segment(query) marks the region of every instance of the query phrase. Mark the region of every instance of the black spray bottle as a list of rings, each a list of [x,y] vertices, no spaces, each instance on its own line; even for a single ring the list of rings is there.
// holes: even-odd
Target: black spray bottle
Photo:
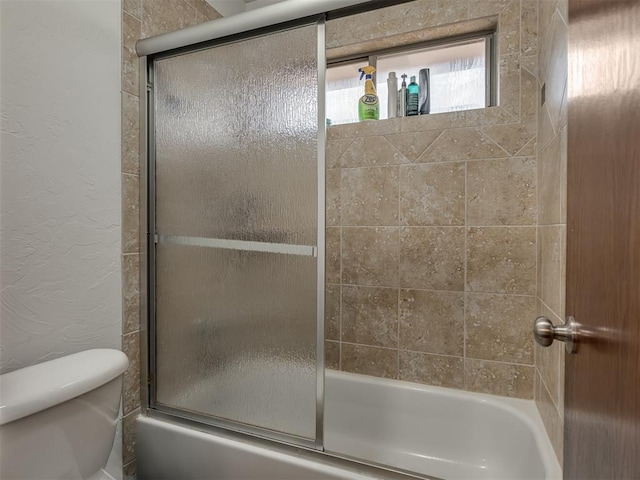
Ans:
[[[428,68],[424,68],[419,71],[419,112],[421,115],[430,113],[430,72]]]

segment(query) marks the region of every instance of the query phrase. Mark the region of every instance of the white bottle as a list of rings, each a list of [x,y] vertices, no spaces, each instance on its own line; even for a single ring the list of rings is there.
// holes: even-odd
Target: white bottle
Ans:
[[[388,86],[388,118],[395,118],[397,115],[397,102],[398,80],[396,76],[396,72],[390,72],[387,80]]]

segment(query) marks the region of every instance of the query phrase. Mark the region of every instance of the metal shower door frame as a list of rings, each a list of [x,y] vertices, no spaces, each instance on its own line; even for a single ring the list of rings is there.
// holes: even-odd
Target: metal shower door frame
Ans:
[[[141,231],[140,239],[141,357],[141,403],[149,415],[155,415],[193,422],[300,447],[323,451],[324,429],[324,299],[325,267],[325,152],[326,146],[325,96],[326,82],[325,15],[316,16],[230,37],[226,37],[189,47],[185,47],[140,58],[140,159],[140,205]],[[198,414],[156,404],[157,391],[156,300],[156,244],[158,240],[155,223],[156,203],[155,163],[156,157],[154,75],[156,60],[187,54],[306,26],[317,25],[317,118],[318,126],[317,145],[317,236],[315,249],[317,278],[316,307],[316,394],[315,439],[309,439],[225,419]]]

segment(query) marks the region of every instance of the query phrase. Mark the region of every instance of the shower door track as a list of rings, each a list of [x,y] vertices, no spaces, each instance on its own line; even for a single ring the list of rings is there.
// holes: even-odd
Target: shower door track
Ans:
[[[159,419],[170,423],[208,433],[223,438],[240,442],[284,454],[293,455],[297,457],[334,467],[342,468],[353,473],[376,475],[371,479],[400,480],[445,480],[441,478],[425,475],[395,467],[368,461],[335,452],[317,449],[310,445],[291,444],[286,438],[278,439],[273,436],[266,437],[258,432],[253,432],[238,428],[234,428],[233,422],[218,422],[208,417],[166,407],[147,410],[148,417]]]

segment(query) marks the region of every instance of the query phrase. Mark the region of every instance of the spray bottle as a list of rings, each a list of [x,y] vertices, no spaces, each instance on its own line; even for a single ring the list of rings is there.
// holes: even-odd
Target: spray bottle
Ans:
[[[407,112],[407,86],[406,82],[407,74],[401,75],[402,81],[401,87],[398,93],[397,108],[398,106],[398,117],[402,117],[406,116]]]
[[[365,94],[360,98],[358,106],[359,116],[359,121],[375,120],[379,120],[379,101],[373,81],[372,76],[376,69],[370,65],[359,69],[361,73],[360,80],[366,75],[365,88]]]

